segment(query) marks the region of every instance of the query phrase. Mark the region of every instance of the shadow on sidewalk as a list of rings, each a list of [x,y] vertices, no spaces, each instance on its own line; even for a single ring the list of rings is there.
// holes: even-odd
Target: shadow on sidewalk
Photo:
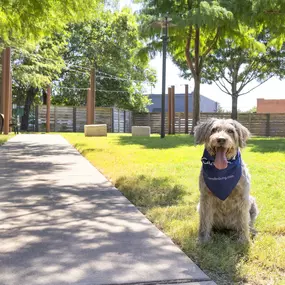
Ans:
[[[121,193],[112,187],[108,181],[97,183],[91,174],[85,173],[84,169],[76,168],[76,159],[81,159],[80,155],[70,147],[57,145],[56,147],[43,144],[39,146],[35,144],[11,142],[0,150],[1,159],[0,164],[0,268],[1,284],[41,285],[88,284],[120,284],[149,280],[166,280],[166,278],[179,275],[186,282],[200,274],[175,247],[171,246],[171,242],[155,228],[151,224]],[[62,157],[62,163],[58,160],[52,160],[56,157]],[[65,154],[69,155],[67,162],[63,159]]]

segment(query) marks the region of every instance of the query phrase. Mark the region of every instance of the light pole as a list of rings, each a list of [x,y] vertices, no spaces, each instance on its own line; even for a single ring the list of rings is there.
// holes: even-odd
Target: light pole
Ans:
[[[168,36],[168,22],[170,19],[166,16],[162,24],[162,30],[163,50],[163,55],[162,74],[162,89],[161,108],[161,138],[164,138],[165,136],[165,95],[166,75],[166,52]]]
[[[166,15],[163,19],[154,23],[153,22],[154,26],[160,25],[162,29],[162,35],[161,35],[163,47],[163,51],[162,70],[162,88],[161,107],[161,138],[165,138],[165,95],[166,75],[166,55],[168,36],[168,30],[169,24],[171,20],[172,19],[167,16]]]

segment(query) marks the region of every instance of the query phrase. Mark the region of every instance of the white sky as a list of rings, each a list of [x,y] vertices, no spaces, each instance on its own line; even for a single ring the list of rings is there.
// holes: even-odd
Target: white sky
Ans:
[[[275,78],[272,78],[262,85],[249,93],[243,96],[239,97],[238,105],[238,109],[245,111],[250,109],[255,106],[256,106],[257,98],[274,99],[285,99],[285,81],[281,81]],[[175,84],[175,93],[184,93],[184,84],[189,84],[189,92],[193,90],[194,85],[192,81],[186,81],[179,76],[179,69],[174,65],[170,59],[167,59],[166,68],[166,92],[168,87]],[[224,109],[229,110],[231,109],[231,97],[220,91],[218,87],[214,84],[209,85],[207,84],[201,84],[201,94],[215,101],[219,102]],[[158,55],[151,61],[151,65],[157,72],[157,76],[158,80],[155,88],[152,88],[152,93],[161,93],[162,87],[162,55]],[[128,6],[135,10],[136,10],[138,6],[134,4],[132,4],[132,0],[120,0],[120,7]],[[248,90],[256,85],[256,83],[251,84],[253,85],[248,85],[244,91]]]

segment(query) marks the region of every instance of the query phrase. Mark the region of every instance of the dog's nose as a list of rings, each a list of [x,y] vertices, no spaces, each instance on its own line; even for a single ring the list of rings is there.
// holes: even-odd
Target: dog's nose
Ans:
[[[217,142],[220,144],[224,144],[226,141],[226,139],[221,137],[219,138],[217,138]]]

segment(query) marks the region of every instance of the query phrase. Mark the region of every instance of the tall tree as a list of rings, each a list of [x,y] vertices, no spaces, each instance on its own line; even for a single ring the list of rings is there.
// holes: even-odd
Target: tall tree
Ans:
[[[152,44],[157,40],[158,36],[154,29],[150,29],[150,23],[160,15],[168,15],[173,21],[176,26],[170,30],[170,39],[168,51],[176,61],[181,60],[185,61],[194,81],[193,106],[193,117],[192,132],[200,117],[200,86],[202,75],[201,74],[204,62],[207,57],[216,46],[219,39],[224,36],[229,29],[237,29],[237,25],[234,19],[233,13],[227,8],[222,6],[219,1],[206,1],[194,0],[180,1],[174,0],[158,1],[154,0],[150,1],[142,0],[143,8],[141,12],[142,22],[147,29],[143,29],[143,37],[154,40],[146,47],[150,50],[157,49],[157,44]]]
[[[218,46],[220,39],[233,39],[236,47],[244,48],[264,53],[266,49],[264,45],[256,40],[256,34],[268,29],[271,36],[270,46],[272,45],[280,49],[285,39],[284,21],[285,15],[285,0],[234,0],[230,1],[226,0],[194,0],[180,1],[172,0],[160,1],[154,0],[150,1],[144,0],[137,1],[142,2],[143,6],[141,13],[143,22],[149,25],[152,20],[159,15],[163,15],[168,14],[176,25],[170,32],[169,52],[176,63],[184,61],[186,66],[191,72],[191,76],[194,80],[194,84],[193,128],[199,119],[199,101],[200,83],[204,76],[203,66],[208,57]],[[153,33],[149,28],[143,35],[147,38],[157,40],[158,34]],[[150,50],[158,50],[157,45],[152,42],[146,47]]]
[[[33,43],[35,45],[42,39],[47,36],[51,36],[55,33],[59,33],[63,31],[67,24],[72,23],[80,22],[96,17],[98,9],[102,9],[100,4],[103,0],[48,0],[43,1],[33,0],[26,1],[26,0],[6,0],[0,2],[0,53],[6,47],[10,46],[18,48],[21,48],[29,43]],[[33,89],[35,86],[34,82],[30,87],[27,98],[32,98],[38,89]],[[23,66],[25,65],[28,59],[23,61]],[[41,79],[44,81],[44,75]],[[25,76],[24,74],[19,77]],[[24,86],[29,82],[27,81]]]
[[[52,33],[62,31],[67,23],[81,21],[85,19],[89,19],[96,16],[96,11],[99,7],[100,0],[47,0],[43,1],[33,0],[16,0],[18,1],[10,0],[0,1],[0,37],[2,45],[10,45],[13,41],[17,39],[17,41],[21,39],[25,41],[30,40],[36,40]]]
[[[149,56],[139,57],[138,52],[142,45],[139,39],[138,28],[135,17],[129,9],[124,9],[120,12],[103,12],[100,18],[88,22],[70,25],[69,30],[71,34],[68,44],[68,49],[64,56],[67,68],[62,77],[55,87],[57,95],[53,97],[53,104],[80,105],[86,104],[86,90],[89,86],[89,71],[93,66],[96,70],[96,106],[112,106],[139,111],[146,111],[146,106],[149,101],[147,97],[143,95],[144,88],[144,83],[152,85],[155,80],[155,73],[149,66]]]
[[[36,47],[30,47],[13,50],[12,60],[13,74],[13,101],[19,105],[24,105],[24,114],[22,118],[21,129],[26,130],[28,129],[28,123],[31,106],[37,98],[39,103],[41,97],[47,86],[49,84],[54,80],[58,78],[65,64],[62,57],[66,44],[64,34],[55,34],[54,36],[43,39]]]
[[[263,35],[258,38],[267,47],[266,52],[258,52],[255,50],[242,48],[238,46],[231,40],[225,40],[223,45],[222,45],[209,56],[204,63],[203,73],[204,75],[203,81],[210,84],[214,82],[222,92],[232,97],[232,119],[237,119],[238,109],[238,98],[249,93],[261,85],[274,76],[281,78],[285,75],[285,52],[283,49],[279,50],[273,46],[268,46],[268,42]],[[190,75],[187,66],[183,61],[177,61],[176,63],[180,68],[184,77],[189,79]]]

